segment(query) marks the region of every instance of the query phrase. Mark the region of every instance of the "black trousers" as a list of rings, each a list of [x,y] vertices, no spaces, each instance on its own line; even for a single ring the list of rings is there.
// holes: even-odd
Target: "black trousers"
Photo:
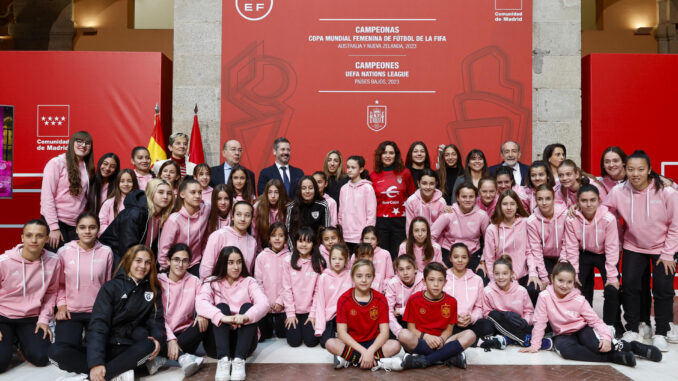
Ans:
[[[525,345],[526,336],[531,334],[533,326],[529,324],[523,319],[519,317],[513,318],[510,315],[515,313],[503,311],[491,311],[488,316],[487,319],[493,324],[496,331],[512,340],[517,342],[522,345]]]
[[[89,313],[70,313],[71,319],[67,320],[56,320],[55,335],[55,342],[69,343],[75,345],[82,345],[82,335],[84,330],[86,330],[90,320],[91,314]]]
[[[229,324],[222,324],[218,327],[211,323],[203,342],[207,356],[219,359],[225,357],[246,359],[256,349],[257,343],[257,324],[248,324],[236,329]],[[224,315],[231,315],[230,307],[223,303],[216,305]],[[238,314],[243,314],[252,307],[252,303],[246,303],[241,306]]]
[[[75,226],[68,225],[65,223],[59,220],[58,223],[60,231],[63,237],[63,241],[60,241],[57,247],[52,247],[48,244],[45,245],[45,249],[52,251],[56,253],[64,244],[74,240],[78,239]],[[46,222],[46,219],[41,214],[41,219]]]
[[[582,284],[581,293],[592,306],[594,291],[594,279],[595,281],[594,269],[597,268],[601,275],[604,285],[607,281],[607,276],[605,266],[606,256],[603,254],[597,254],[586,251],[580,251],[579,262],[579,279]],[[612,286],[605,286],[604,291],[603,320],[608,325],[615,325],[617,318],[617,313],[620,303],[620,292]]]
[[[284,312],[280,313],[269,313],[263,318],[259,322],[260,341],[262,341],[271,338],[275,335],[275,337],[280,338],[285,338],[285,330],[284,325],[286,318],[286,316]]]
[[[397,257],[400,244],[406,240],[406,217],[377,217],[376,228],[379,235],[379,246],[389,252],[393,261]]]
[[[558,335],[553,338],[555,349],[563,358],[571,360],[597,362],[612,362],[614,350],[614,345],[612,350],[608,352],[600,352],[598,348],[599,344],[599,340],[594,331],[590,326],[587,326],[574,333],[566,335]]]
[[[491,321],[487,319],[482,318],[473,323],[466,327],[462,327],[455,325],[453,329],[453,335],[468,329],[472,331],[476,334],[477,338],[481,338],[492,335],[495,331],[495,326]]]
[[[332,338],[336,338],[337,334],[336,325],[336,317],[326,322],[326,327],[321,337],[320,338],[320,345],[324,348],[325,348],[325,344],[328,340]]]
[[[624,317],[627,323],[625,329],[638,332],[638,326],[643,316],[645,307],[642,303],[644,291],[650,288],[649,279],[644,275],[648,269],[652,272],[652,295],[654,299],[655,329],[657,335],[665,335],[669,330],[669,323],[673,321],[673,301],[675,293],[673,286],[674,273],[666,275],[664,267],[659,261],[661,256],[638,253],[625,249],[622,264]]]
[[[533,305],[534,306],[536,306],[536,302],[539,294],[541,291],[537,286],[533,284],[527,285],[529,279],[529,275],[527,275],[522,278],[519,279],[518,282],[521,286],[525,287],[527,291]]]
[[[177,343],[180,349],[179,355],[186,353],[195,353],[201,342],[203,338],[203,333],[199,329],[199,325],[195,324],[197,325],[191,326],[183,331],[173,332],[177,340]],[[160,356],[164,357],[168,357],[168,346],[166,341],[161,347]]]
[[[41,329],[36,335],[35,330],[38,317],[34,317],[15,319],[10,319],[0,315],[0,331],[2,334],[2,339],[0,342],[0,373],[4,372],[8,367],[10,363],[14,349],[13,345],[16,339],[22,354],[27,361],[32,364],[40,367],[48,365],[48,350],[50,346],[49,336],[45,339],[42,338],[44,333]]]
[[[191,267],[187,270],[187,272],[197,277],[200,277],[199,272],[200,267],[200,263],[197,264]]]
[[[290,327],[289,329],[285,329],[287,342],[292,347],[299,347],[303,342],[306,346],[311,347],[318,345],[320,339],[315,336],[314,329],[310,323],[304,324],[310,314],[306,313],[304,314],[296,314],[298,322],[296,328]]]
[[[545,268],[549,276],[551,275],[554,267],[558,262],[558,257],[544,257],[544,262]]]

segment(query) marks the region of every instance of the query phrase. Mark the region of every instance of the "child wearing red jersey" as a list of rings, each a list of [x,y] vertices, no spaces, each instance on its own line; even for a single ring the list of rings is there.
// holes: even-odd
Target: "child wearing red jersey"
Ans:
[[[351,276],[354,286],[339,297],[336,317],[338,338],[329,339],[326,343],[327,350],[334,355],[334,363],[335,369],[346,368],[350,365],[368,369],[401,370],[401,360],[393,356],[400,352],[401,346],[396,340],[389,339],[388,315],[388,304],[384,295],[371,289],[375,271],[372,262],[365,260],[357,260],[351,268]]]
[[[434,262],[426,265],[424,269],[424,279],[427,289],[409,297],[403,318],[408,324],[408,328],[400,332],[399,341],[410,354],[406,355],[402,363],[403,369],[423,368],[442,362],[449,366],[456,366],[462,369],[466,369],[466,355],[462,352],[476,341],[476,335],[470,330],[465,330],[453,335],[454,326],[457,322],[457,303],[456,299],[446,294],[443,290],[446,280],[446,269],[442,264]]]

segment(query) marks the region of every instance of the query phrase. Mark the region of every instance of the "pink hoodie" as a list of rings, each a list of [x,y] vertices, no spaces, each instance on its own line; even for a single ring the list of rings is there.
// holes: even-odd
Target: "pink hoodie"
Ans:
[[[612,341],[612,337],[609,329],[603,321],[594,311],[590,305],[577,289],[575,289],[561,299],[556,296],[553,285],[549,285],[546,289],[539,294],[534,315],[534,326],[532,333],[531,348],[539,350],[547,322],[551,325],[554,335],[572,334],[580,330],[586,326],[591,326],[601,339]]]
[[[482,278],[469,269],[465,273],[462,278],[457,278],[454,274],[453,269],[448,269],[446,273],[446,284],[442,290],[457,300],[457,311],[458,315],[467,314],[471,315],[471,323],[473,324],[479,319],[483,317],[482,305],[484,284]]]
[[[490,218],[494,212],[496,205],[498,201],[498,195],[496,195],[494,199],[490,205],[489,206],[485,206],[482,202],[482,200],[480,196],[479,195],[476,199],[476,206],[487,213],[487,214]]]
[[[113,221],[115,217],[114,208],[114,198],[112,197],[103,202],[99,214],[100,227],[98,235],[100,236]],[[118,206],[118,213],[125,209],[124,204],[124,197],[121,197]]]
[[[579,261],[580,249],[597,254],[602,254],[606,256],[605,264],[606,272],[608,278],[616,278],[618,274],[617,265],[619,261],[619,241],[616,217],[609,212],[605,206],[601,205],[598,208],[592,222],[588,221],[580,211],[576,211],[575,217],[571,218],[567,218],[565,225],[565,250],[561,254],[561,258],[570,262],[579,275]]]
[[[532,324],[533,318],[534,308],[527,291],[524,287],[520,286],[517,281],[513,280],[510,285],[507,291],[500,289],[493,279],[483,290],[483,300],[482,305],[483,317],[487,318],[491,311],[511,311],[520,315],[528,324]]]
[[[192,267],[200,263],[205,245],[205,234],[209,218],[210,208],[204,204],[200,204],[199,208],[193,215],[189,215],[184,205],[179,212],[172,213],[168,218],[163,226],[158,245],[158,262],[162,271],[170,266],[167,258],[167,254],[171,246],[177,243],[185,243],[191,248],[191,262],[189,267]]]
[[[221,320],[224,315],[216,305],[223,303],[228,305],[232,315],[238,314],[243,304],[250,303],[254,305],[244,313],[250,320],[245,324],[255,324],[265,316],[269,310],[269,303],[262,289],[254,278],[250,277],[240,277],[232,285],[225,279],[210,282],[210,278],[206,279],[202,285],[195,301],[196,309],[197,314],[205,317],[211,320],[214,325],[221,326]]]
[[[315,321],[315,335],[321,337],[326,328],[326,322],[331,320],[336,316],[337,304],[339,297],[348,290],[352,288],[353,285],[349,270],[345,269],[338,275],[334,270],[327,268],[319,277],[317,282],[316,291],[313,302],[313,306]]]
[[[64,153],[49,160],[44,169],[41,191],[40,212],[48,224],[51,230],[59,230],[58,220],[70,226],[75,226],[77,216],[85,209],[89,187],[89,176],[84,162],[79,163],[79,167],[81,183],[81,193],[77,196],[72,196],[69,190],[70,184],[68,178],[68,173],[66,159],[66,154]]]
[[[375,276],[371,286],[371,288],[383,294],[387,283],[394,275],[393,263],[389,252],[378,246],[374,250],[374,254],[372,260],[375,270]],[[348,267],[350,268],[356,261],[356,257],[354,254],[350,259]]]
[[[372,226],[376,225],[376,216],[377,202],[374,190],[370,181],[364,179],[356,183],[350,181],[341,187],[340,192],[340,198],[338,216],[338,224],[342,225],[343,233],[345,242],[354,243],[360,243],[360,239],[362,231],[366,226]]]
[[[641,191],[636,191],[628,181],[615,187],[602,203],[624,220],[625,231],[623,239],[623,248],[636,252],[648,254],[660,254],[663,260],[673,260],[674,253],[678,252],[678,193],[674,188],[665,186],[661,191],[655,192],[654,181],[650,182],[649,186]]]
[[[59,275],[61,271],[61,264],[57,255],[44,249],[39,260],[29,261],[23,258],[21,252],[24,244],[20,244],[0,255],[0,315],[12,319],[17,319],[38,316],[38,322],[46,324],[52,319],[59,285]]]
[[[254,276],[258,281],[267,297],[271,308],[276,304],[283,306],[284,304],[282,297],[282,280],[285,263],[285,259],[290,253],[287,248],[283,248],[280,252],[276,253],[271,248],[265,248],[256,258],[254,269]]]
[[[140,173],[135,170],[134,171],[136,175],[140,190],[145,190],[148,182],[152,179],[153,179],[153,176],[150,171],[149,174],[145,175],[141,175]]]
[[[167,339],[169,341],[176,339],[175,332],[182,332],[191,326],[195,320],[194,316],[196,299],[199,293],[201,286],[201,282],[199,278],[187,272],[182,279],[177,282],[172,281],[167,273],[162,273],[157,276],[162,288],[162,299]]]
[[[432,241],[432,244],[434,251],[432,259],[429,261],[424,261],[423,247],[419,247],[414,243],[413,248],[414,253],[412,253],[413,257],[414,257],[417,268],[420,272],[423,272],[424,268],[428,263],[433,262],[443,263],[442,253],[440,245]],[[405,254],[407,254],[407,243],[403,242],[399,247],[398,256]]]
[[[465,244],[469,249],[470,253],[473,253],[480,249],[480,237],[484,235],[490,222],[488,215],[478,207],[474,206],[472,210],[464,215],[456,202],[452,207],[453,213],[445,213],[432,225],[431,230],[432,239],[448,251],[454,243],[460,242]]]
[[[527,259],[533,263],[527,265],[531,271],[529,276],[539,277],[542,281],[547,282],[549,275],[545,268],[544,257],[553,258],[560,258],[564,252],[565,222],[568,210],[562,203],[554,203],[554,210],[551,219],[544,217],[539,208],[535,208],[532,215],[527,220],[527,231],[529,247],[531,254]]]
[[[77,240],[66,243],[58,252],[61,270],[59,274],[59,287],[57,293],[56,306],[66,305],[69,312],[82,313],[91,313],[97,295],[102,285],[111,279],[113,260],[113,255],[111,249],[97,241],[93,249],[87,250],[81,248]]]
[[[613,179],[608,176],[603,176],[605,177],[598,177],[598,179],[603,185],[603,186],[608,194],[611,192],[612,188],[613,188],[617,185],[624,182],[625,180],[618,181]]]
[[[512,226],[506,226],[503,221],[499,227],[494,224],[490,224],[486,231],[483,253],[482,258],[485,262],[488,273],[488,277],[492,280],[494,279],[493,266],[495,260],[504,254],[508,254],[512,259],[512,264],[516,279],[520,279],[525,276],[530,272],[535,273],[536,269],[530,268],[528,272],[528,266],[535,265],[533,261],[527,259],[531,254],[528,247],[527,230],[527,219],[517,216]]]
[[[439,217],[443,215],[443,210],[447,205],[441,191],[436,188],[433,195],[429,202],[424,201],[421,195],[421,190],[418,190],[408,198],[405,203],[406,219],[406,233],[409,233],[409,227],[412,221],[416,217],[424,217],[431,227]]]
[[[297,314],[303,314],[312,312],[312,305],[319,275],[313,270],[311,258],[305,259],[299,258],[297,262],[301,270],[296,270],[291,267],[291,254],[285,258],[285,263],[283,269],[283,286],[282,297],[284,304],[285,312],[287,317],[293,317]],[[303,324],[303,322],[298,323]]]
[[[338,218],[337,213],[338,215],[337,205],[336,201],[330,196],[324,192],[323,197],[327,203],[330,211],[330,216],[331,226],[336,226],[338,221]]]
[[[398,276],[395,276],[387,282],[385,292],[389,307],[389,327],[396,337],[403,328],[398,322],[394,311],[398,311],[398,316],[403,316],[409,297],[414,293],[425,290],[426,286],[423,280],[423,274],[419,271],[417,271],[412,286],[406,286]]]
[[[252,273],[256,252],[256,241],[252,236],[246,233],[241,235],[232,227],[230,226],[223,229],[217,230],[210,235],[207,241],[203,254],[202,260],[200,264],[200,279],[204,279],[212,275],[213,269],[217,261],[220,251],[227,246],[236,246],[241,250],[248,270]]]
[[[555,195],[555,201],[557,202],[564,203],[568,208],[573,205],[577,204],[577,191],[574,192],[566,188],[563,188],[562,185],[554,189]],[[594,186],[598,189],[601,202],[603,202],[606,198],[608,193],[603,185],[591,179],[590,184]]]
[[[207,188],[203,189],[201,193],[202,195],[202,202],[210,209],[213,190],[213,188],[209,186]]]

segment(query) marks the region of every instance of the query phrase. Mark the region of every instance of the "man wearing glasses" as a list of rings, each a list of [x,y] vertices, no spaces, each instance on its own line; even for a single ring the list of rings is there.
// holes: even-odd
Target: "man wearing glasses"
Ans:
[[[217,166],[211,167],[211,175],[210,186],[213,187],[219,184],[225,184],[229,177],[231,170],[234,166],[239,165],[242,155],[242,147],[239,141],[235,140],[230,140],[225,142],[223,147],[222,154],[225,159],[224,163]],[[254,174],[251,170],[247,169],[248,177],[252,184],[256,184]]]
[[[501,147],[501,154],[503,161],[500,163],[489,168],[490,175],[494,176],[497,169],[502,166],[507,166],[513,169],[513,175],[516,184],[522,185],[526,185],[529,166],[518,161],[521,155],[520,147],[518,143],[513,141],[506,141]]]

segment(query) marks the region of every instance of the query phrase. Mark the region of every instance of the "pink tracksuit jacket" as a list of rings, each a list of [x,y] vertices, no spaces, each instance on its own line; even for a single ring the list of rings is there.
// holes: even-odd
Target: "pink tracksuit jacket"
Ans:
[[[371,181],[363,179],[357,183],[349,182],[342,186],[340,190],[339,208],[337,221],[342,227],[345,242],[354,243],[360,243],[361,234],[363,229],[367,226],[372,226],[376,225],[376,218],[377,202],[375,193]]]
[[[378,245],[374,250],[372,261],[375,268],[375,276],[372,283],[371,288],[383,294],[387,283],[390,279],[394,277],[394,272],[392,260],[388,251],[381,248]],[[354,254],[350,259],[347,267],[350,269],[352,265],[356,262],[356,257]]]
[[[145,190],[148,182],[153,178],[152,172],[146,175],[142,175],[138,172],[135,169],[134,171],[136,175],[140,190]]]
[[[285,263],[283,269],[283,287],[282,296],[285,312],[287,317],[293,317],[297,314],[303,314],[312,312],[313,301],[319,275],[313,269],[310,257],[306,259],[299,258],[298,263],[300,270],[296,270],[291,267],[291,254],[285,258]]]
[[[418,270],[423,273],[424,268],[428,263],[433,262],[443,263],[442,252],[440,245],[432,241],[432,244],[434,251],[432,259],[429,261],[424,261],[424,251],[423,247],[419,247],[414,243],[413,248],[414,253],[412,253]],[[405,254],[407,254],[407,246],[405,241],[399,247],[398,256]]]
[[[99,214],[100,227],[98,235],[100,236],[113,221],[115,217],[114,208],[114,198],[110,198],[105,200],[101,207]],[[125,209],[124,204],[124,197],[121,197],[118,206],[118,213]]]
[[[603,203],[609,210],[622,218],[624,222],[623,248],[636,252],[648,254],[659,254],[663,260],[673,260],[674,253],[678,252],[678,191],[671,187],[666,187],[655,193],[653,180],[643,191],[636,191],[628,181],[614,187]]]
[[[194,316],[196,300],[200,290],[202,283],[199,278],[187,272],[182,279],[177,282],[172,281],[167,273],[162,273],[157,276],[162,288],[162,299],[167,339],[169,341],[176,339],[175,332],[178,333],[182,332],[189,328],[194,322]]]
[[[504,254],[508,254],[512,259],[512,266],[515,273],[516,279],[520,279],[535,269],[528,270],[528,265],[533,264],[532,260],[528,260],[528,256],[531,255],[528,245],[527,232],[527,219],[517,216],[512,226],[506,226],[503,222],[498,226],[494,224],[490,224],[486,231],[483,254],[483,259],[485,262],[488,273],[488,277],[492,280],[494,279],[493,268],[494,261]]]
[[[474,206],[472,210],[464,215],[457,203],[452,206],[453,213],[445,213],[439,217],[437,221],[432,225],[431,230],[432,239],[445,249],[450,250],[451,246],[458,242],[464,243],[468,247],[471,254],[480,249],[480,237],[484,235],[490,222],[488,215],[478,207]]]
[[[50,159],[44,169],[41,191],[40,202],[40,212],[48,224],[51,230],[59,230],[58,220],[70,226],[75,226],[77,216],[85,209],[89,187],[89,175],[83,161],[79,164],[81,191],[77,197],[70,194],[66,157],[65,153]]]
[[[579,275],[579,248],[597,254],[606,255],[605,267],[608,278],[616,278],[618,274],[617,265],[619,261],[619,241],[616,217],[610,213],[606,207],[601,205],[597,210],[595,215],[593,221],[589,221],[582,215],[580,211],[576,211],[575,217],[567,218],[565,225],[565,249],[561,256],[561,260],[567,260],[572,264]]]
[[[321,337],[326,328],[326,322],[331,320],[336,316],[338,299],[345,292],[353,287],[349,269],[345,269],[338,274],[334,270],[327,268],[318,278],[312,309],[315,311],[315,327],[315,335]]]
[[[406,231],[409,235],[409,228],[412,221],[415,217],[421,217],[425,218],[430,226],[434,224],[440,216],[444,215],[443,209],[447,206],[442,191],[435,189],[432,199],[428,202],[424,201],[421,195],[421,190],[418,190],[408,198],[405,203],[406,219]]]
[[[560,203],[564,203],[568,208],[573,205],[577,204],[577,192],[570,191],[569,189],[559,186],[554,189],[555,197],[555,201]],[[607,196],[608,192],[606,191],[605,187],[596,181],[591,180],[590,184],[595,186],[598,189],[601,202],[605,200]]]
[[[209,210],[209,207],[210,209],[213,190],[213,188],[209,186],[208,187],[204,189],[203,188],[201,193],[202,199],[202,203],[206,205]]]
[[[595,312],[579,291],[575,289],[561,299],[557,297],[553,289],[553,285],[549,285],[546,289],[540,293],[537,301],[533,319],[534,325],[532,332],[531,348],[539,350],[547,323],[550,323],[554,335],[572,334],[580,330],[586,326],[591,326],[601,339],[612,340],[609,328]]]
[[[216,305],[223,303],[228,305],[232,315],[238,314],[243,304],[250,303],[254,305],[244,313],[250,320],[245,324],[255,324],[265,316],[269,309],[269,303],[262,289],[254,278],[250,277],[241,277],[231,284],[225,279],[215,281],[210,281],[210,277],[203,282],[195,302],[197,314],[211,320],[214,325],[221,326],[221,320],[224,315]]]
[[[285,259],[290,253],[287,248],[283,248],[280,252],[276,253],[271,248],[265,248],[256,258],[254,269],[254,276],[262,287],[268,299],[271,308],[276,304],[283,306],[284,302],[282,298],[282,282],[284,267],[286,266]]]
[[[498,196],[497,194],[492,202],[489,206],[485,206],[482,202],[482,200],[480,196],[479,195],[476,199],[476,206],[487,213],[487,215],[491,218],[492,214],[493,214],[496,207],[496,205],[498,201]]]
[[[527,291],[524,287],[520,286],[516,280],[512,281],[507,291],[501,290],[493,280],[483,289],[483,298],[482,305],[483,317],[487,318],[491,311],[511,311],[520,315],[528,324],[532,324],[533,318],[534,308]]]
[[[465,314],[470,314],[472,324],[483,317],[483,311],[482,307],[484,283],[482,279],[471,270],[467,269],[466,273],[461,278],[457,278],[454,274],[453,269],[448,269],[446,273],[446,284],[442,290],[457,300],[457,311],[458,315]]]
[[[248,270],[252,273],[256,252],[256,240],[250,235],[246,233],[242,235],[237,232],[233,227],[230,226],[223,229],[217,230],[210,235],[207,241],[203,254],[202,260],[200,264],[200,278],[204,280],[211,275],[218,258],[220,251],[227,246],[236,246],[241,250]]]
[[[385,295],[387,299],[389,307],[389,327],[396,337],[403,328],[398,322],[395,313],[396,310],[399,316],[403,316],[409,297],[414,293],[425,290],[426,286],[423,280],[423,273],[417,270],[413,284],[409,287],[405,285],[399,277],[395,276],[388,281],[386,286]]]
[[[29,317],[38,317],[38,322],[46,324],[52,319],[59,285],[59,275],[61,271],[61,265],[58,256],[54,253],[44,250],[39,260],[29,261],[22,257],[21,252],[24,245],[20,244],[0,255],[0,315],[10,319],[17,319]]]
[[[206,243],[206,239],[205,234],[209,218],[210,208],[204,204],[200,204],[199,208],[193,215],[189,215],[188,212],[184,206],[177,212],[170,214],[163,227],[158,244],[158,262],[161,269],[165,269],[169,267],[169,263],[167,258],[167,254],[171,246],[177,243],[185,243],[191,248],[191,262],[189,267],[192,267],[200,263]]]
[[[533,262],[527,266],[531,271],[529,276],[539,277],[542,281],[547,282],[549,275],[545,268],[544,257],[553,258],[561,258],[564,251],[565,225],[565,221],[567,217],[567,209],[564,204],[558,203],[554,203],[554,210],[551,219],[544,217],[539,208],[535,208],[532,215],[527,218],[527,222],[528,248],[532,254],[528,256],[528,260]]]
[[[61,270],[59,274],[59,285],[56,304],[58,306],[66,305],[69,312],[82,313],[91,313],[99,290],[104,283],[111,279],[113,260],[113,254],[111,249],[97,241],[93,249],[87,250],[80,248],[77,240],[66,243],[58,252]]]
[[[335,200],[330,196],[324,192],[323,197],[326,202],[327,202],[329,210],[330,210],[330,220],[331,226],[336,226],[338,221],[338,215],[337,204]]]

